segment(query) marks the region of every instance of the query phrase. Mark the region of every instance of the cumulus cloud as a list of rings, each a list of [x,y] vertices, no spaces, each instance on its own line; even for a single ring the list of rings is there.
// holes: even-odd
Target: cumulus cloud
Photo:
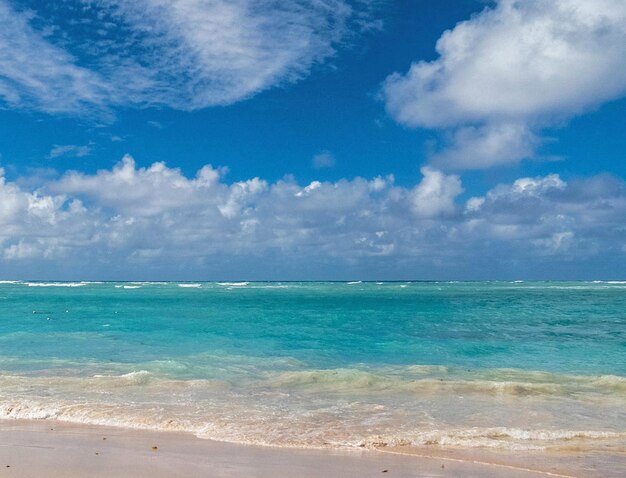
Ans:
[[[435,156],[436,163],[464,169],[481,168],[518,161],[533,156],[538,143],[537,130],[584,112],[602,103],[622,96],[626,91],[626,4],[621,0],[601,0],[597,2],[582,0],[498,0],[496,5],[461,23],[443,34],[435,46],[440,57],[432,62],[415,62],[405,75],[394,73],[384,82],[382,91],[388,113],[399,122],[408,126],[452,130],[449,148]]]
[[[399,187],[391,176],[299,184],[289,177],[272,183],[259,178],[227,183],[223,170],[206,165],[190,178],[161,162],[140,168],[129,155],[114,167],[91,174],[72,171],[33,188],[7,180],[0,171],[0,268],[7,277],[14,271],[31,271],[31,277],[58,278],[60,269],[69,277],[177,277],[214,278],[231,277],[291,279],[304,278],[335,278],[357,273],[369,278],[409,276],[415,278],[509,276],[543,268],[549,278],[561,267],[595,264],[602,270],[623,270],[626,263],[626,185],[609,175],[566,182],[557,175],[517,179],[514,183],[498,185],[485,194],[460,202],[462,187],[459,177],[424,167],[422,179],[413,187]]]
[[[164,105],[179,109],[190,110],[235,102],[277,85],[294,82],[308,75],[313,67],[326,61],[357,32],[372,28],[375,0],[328,0],[312,2],[304,0],[210,0],[73,0],[57,6],[43,2],[24,2],[20,12],[7,0],[0,0],[0,97],[10,106],[33,108],[52,113],[81,113],[92,110],[104,110],[113,105]]]
[[[553,174],[544,177],[519,179],[510,185],[500,185],[490,191],[483,197],[470,199],[466,205],[466,228],[491,240],[500,239],[508,242],[510,247],[518,250],[529,246],[537,256],[560,256],[575,261],[583,261],[591,256],[607,255],[619,263],[624,257],[618,252],[625,239],[623,222],[626,217],[626,189],[624,183],[608,176],[598,176],[590,179],[573,181],[568,184],[557,175]]]
[[[459,177],[455,175],[448,176],[440,172],[428,167],[422,167],[421,171],[424,177],[422,181],[411,191],[412,207],[417,215],[426,218],[430,218],[453,213],[455,209],[454,199],[464,191]]]

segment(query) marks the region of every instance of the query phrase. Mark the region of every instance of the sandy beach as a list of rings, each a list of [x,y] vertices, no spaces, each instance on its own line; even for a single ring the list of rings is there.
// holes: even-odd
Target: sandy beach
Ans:
[[[385,450],[337,451],[292,449],[231,444],[199,439],[192,435],[185,434],[78,425],[48,421],[5,420],[0,422],[0,476],[25,478],[30,477],[115,477],[124,476],[157,478],[164,477],[253,477],[266,478],[279,476],[318,477],[369,477],[384,476],[407,477],[491,477],[526,478],[546,476],[568,477],[623,476],[625,462],[615,455],[609,460],[604,457],[552,457],[539,454],[518,457],[444,451],[412,450],[414,457],[400,449]]]

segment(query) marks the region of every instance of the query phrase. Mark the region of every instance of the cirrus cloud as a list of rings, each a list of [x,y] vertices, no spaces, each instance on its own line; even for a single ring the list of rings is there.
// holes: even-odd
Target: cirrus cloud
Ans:
[[[378,3],[374,0],[328,0],[312,2],[304,0],[117,0],[72,0],[59,5],[44,2],[0,0],[0,98],[11,107],[31,108],[51,113],[83,114],[95,111],[105,114],[110,106],[167,106],[185,111],[237,102],[272,87],[297,81],[308,75],[312,68],[327,61],[358,32],[367,30],[377,24],[373,14]]]

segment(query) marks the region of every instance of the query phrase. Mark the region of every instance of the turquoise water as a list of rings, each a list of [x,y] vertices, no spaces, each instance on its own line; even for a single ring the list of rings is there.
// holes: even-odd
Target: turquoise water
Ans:
[[[0,283],[0,414],[7,418],[51,419],[157,429],[185,430],[213,439],[292,446],[372,446],[384,444],[442,445],[516,448],[564,447],[574,440],[595,450],[623,448],[626,423],[626,282],[300,283],[40,283]]]

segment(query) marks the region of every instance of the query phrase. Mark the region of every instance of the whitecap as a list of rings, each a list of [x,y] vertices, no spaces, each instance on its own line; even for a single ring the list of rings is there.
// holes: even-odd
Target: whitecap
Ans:
[[[25,284],[29,287],[81,287],[87,285],[84,283],[61,282],[45,283],[41,282],[29,282]]]
[[[286,285],[261,285],[259,286],[255,286],[251,288],[262,289],[285,289],[290,287]]]

